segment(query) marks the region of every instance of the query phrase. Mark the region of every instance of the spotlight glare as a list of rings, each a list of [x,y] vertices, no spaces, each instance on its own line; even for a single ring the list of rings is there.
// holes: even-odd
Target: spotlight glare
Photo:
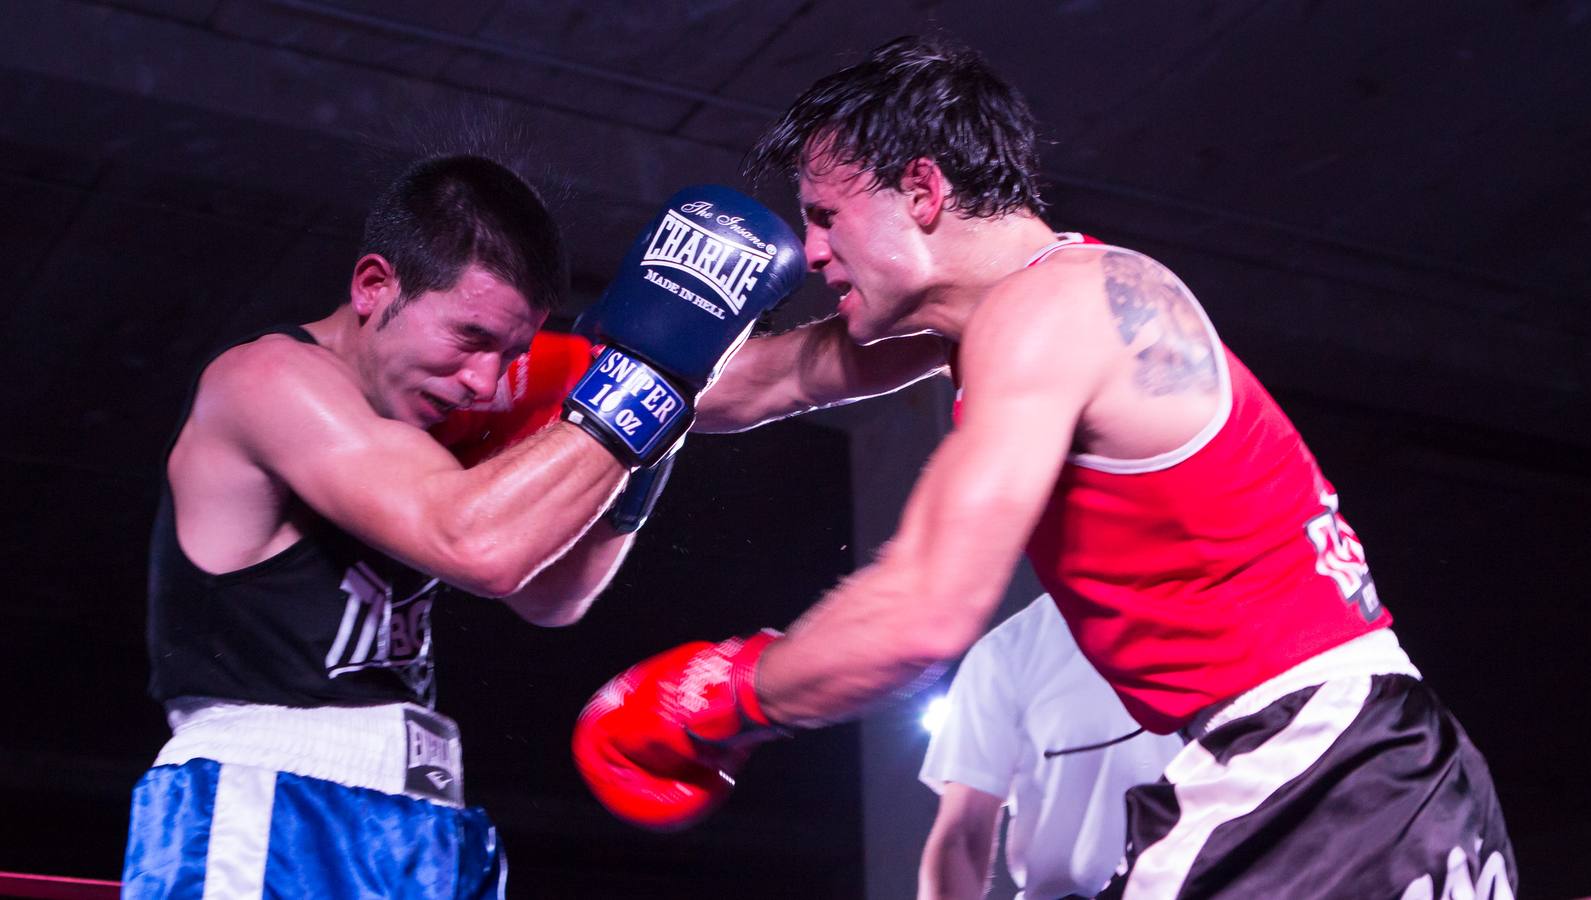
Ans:
[[[931,734],[937,734],[948,713],[948,699],[942,695],[935,697],[928,701],[921,718],[922,727]]]

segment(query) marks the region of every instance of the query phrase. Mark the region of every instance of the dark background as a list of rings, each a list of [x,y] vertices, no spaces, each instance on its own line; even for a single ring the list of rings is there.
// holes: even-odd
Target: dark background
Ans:
[[[597,293],[656,205],[684,183],[737,180],[738,159],[763,126],[808,83],[894,35],[941,25],[983,51],[1032,101],[1043,124],[1049,219],[1161,257],[1201,296],[1226,340],[1276,393],[1337,485],[1407,648],[1492,762],[1530,898],[1591,894],[1591,776],[1587,776],[1585,544],[1591,520],[1588,300],[1591,272],[1591,1],[1400,4],[1265,2],[955,4],[834,0],[611,2],[296,0],[22,1],[0,5],[0,261],[5,262],[0,407],[0,564],[10,583],[0,614],[0,676],[10,688],[0,734],[0,868],[116,878],[130,788],[165,736],[159,710],[141,694],[144,549],[163,444],[202,348],[269,322],[315,318],[344,296],[364,206],[381,184],[418,153],[474,148],[503,158],[543,189],[567,229],[577,277],[570,315]],[[583,792],[565,753],[569,724],[586,695],[625,664],[675,642],[785,624],[887,533],[932,436],[901,422],[943,423],[942,390],[928,388],[744,435],[693,439],[664,504],[611,593],[574,629],[538,631],[484,602],[460,601],[438,612],[442,706],[465,728],[469,791],[503,826],[519,896],[908,896],[932,802],[911,779],[923,745],[906,708],[760,751],[728,807],[696,831],[653,837],[618,825]],[[780,325],[825,312],[833,301],[810,283],[780,315]],[[788,191],[770,184],[760,196],[790,215]]]

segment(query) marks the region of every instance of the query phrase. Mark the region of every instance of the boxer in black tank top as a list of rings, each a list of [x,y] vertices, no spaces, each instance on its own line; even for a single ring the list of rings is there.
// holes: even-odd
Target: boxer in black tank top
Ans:
[[[123,880],[125,896],[500,896],[507,868],[495,830],[483,811],[464,807],[458,729],[436,711],[429,611],[445,584],[505,603],[533,624],[564,625],[578,619],[621,561],[632,539],[600,517],[632,468],[579,426],[557,422],[467,469],[426,432],[453,411],[493,397],[507,361],[524,352],[568,281],[558,231],[533,191],[505,168],[474,156],[421,162],[390,188],[372,211],[346,302],[320,321],[275,329],[232,345],[202,366],[164,462],[165,483],[152,539],[148,631],[152,696],[165,704],[174,734],[135,790]]]

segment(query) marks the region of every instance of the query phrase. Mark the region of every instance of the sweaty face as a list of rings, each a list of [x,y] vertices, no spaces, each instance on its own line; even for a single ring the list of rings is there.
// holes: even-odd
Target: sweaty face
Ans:
[[[846,319],[849,336],[861,343],[912,332],[906,320],[915,309],[923,265],[917,225],[908,213],[907,195],[890,187],[872,188],[870,176],[855,165],[834,165],[819,158],[802,166],[798,173],[799,200],[805,224],[805,247],[808,269],[821,275],[830,288],[840,294],[839,313]]]
[[[425,428],[440,422],[451,410],[492,395],[507,362],[524,352],[547,314],[533,311],[522,293],[487,271],[471,264],[450,289],[424,293],[412,299],[371,336],[368,375],[374,388],[373,404],[382,415]]]

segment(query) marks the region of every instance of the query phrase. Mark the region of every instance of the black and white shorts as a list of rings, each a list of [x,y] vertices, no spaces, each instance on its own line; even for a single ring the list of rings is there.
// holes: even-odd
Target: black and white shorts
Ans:
[[[1168,766],[1160,782],[1129,789],[1127,857],[1101,898],[1353,898],[1513,900],[1519,880],[1513,854],[1487,765],[1454,718],[1421,680],[1402,673],[1340,677],[1286,694],[1254,712],[1223,722],[1190,742]]]

